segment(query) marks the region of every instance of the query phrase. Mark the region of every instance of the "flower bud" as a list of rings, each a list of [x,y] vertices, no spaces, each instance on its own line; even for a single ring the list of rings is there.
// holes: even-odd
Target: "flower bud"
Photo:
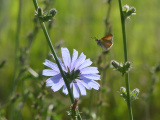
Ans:
[[[136,13],[136,9],[133,7],[131,7],[127,13],[127,17],[130,17],[132,15],[136,15],[135,11]]]
[[[127,4],[123,6],[123,11],[124,11],[128,12],[129,10],[129,6]]]
[[[128,72],[130,70],[132,63],[129,61],[127,61],[124,66],[125,70],[125,72]]]
[[[125,93],[126,92],[126,88],[125,87],[121,87],[120,90],[121,93]]]
[[[125,64],[126,69],[127,68],[130,68],[132,63],[129,61],[128,60]]]
[[[114,67],[117,69],[119,68],[119,63],[117,61],[113,60],[112,59],[111,63],[113,66]]]
[[[43,9],[42,8],[38,8],[37,12],[38,14],[38,16],[42,16],[43,14]]]
[[[51,9],[49,13],[53,16],[51,17],[54,17],[56,15],[57,11],[56,9]]]
[[[137,99],[139,94],[139,89],[138,88],[136,88],[133,90],[132,91],[130,96],[132,102],[133,101]]]
[[[124,18],[130,18],[131,15],[135,15],[136,13],[135,14],[136,10],[134,7],[130,7],[127,5],[126,4],[123,8],[123,12]]]
[[[124,100],[125,100],[126,102],[127,96],[126,88],[122,87],[120,88],[120,92],[121,98],[122,96]]]
[[[122,75],[123,75],[130,70],[131,66],[131,62],[127,61],[127,62],[123,64],[121,63],[116,62],[118,61],[112,60],[111,63],[116,70],[122,73]]]
[[[136,8],[132,7],[131,6],[130,10],[133,14],[134,13],[136,12]]]

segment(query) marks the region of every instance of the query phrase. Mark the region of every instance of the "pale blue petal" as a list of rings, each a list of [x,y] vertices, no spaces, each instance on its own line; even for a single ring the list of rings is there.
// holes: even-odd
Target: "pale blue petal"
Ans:
[[[73,84],[71,81],[70,86],[71,89],[73,85]]]
[[[64,83],[63,91],[62,92],[67,95],[68,93],[68,91],[66,85]]]
[[[64,80],[62,79],[60,79],[58,83],[54,84],[51,88],[54,92],[58,91],[61,87],[62,89],[62,87],[64,84]]]
[[[47,79],[46,84],[46,86],[50,86],[54,85],[53,81],[49,79]]]
[[[57,64],[54,63],[48,60],[45,60],[45,62],[43,64],[46,66],[51,68],[55,71],[59,72],[59,68],[58,68]]]
[[[70,71],[72,71],[74,68],[74,64],[77,59],[78,55],[78,50],[77,52],[74,48],[72,58],[71,67]]]
[[[83,77],[82,76],[82,81],[88,85],[88,86],[97,90],[99,89],[100,85],[96,82],[93,80]]]
[[[71,59],[69,51],[67,48],[61,48],[62,57],[65,67],[70,69],[71,61]]]
[[[62,77],[61,74],[58,74],[46,80],[46,86],[52,86],[58,83]]]
[[[86,90],[82,83],[77,80],[76,81],[78,86],[81,93],[81,95],[86,95]]]
[[[53,76],[59,74],[59,72],[52,70],[49,69],[45,69],[42,71],[42,75],[47,76]]]
[[[63,70],[63,71],[68,72],[68,68],[70,71],[75,70],[73,71],[80,70],[80,74],[76,80],[70,83],[70,87],[71,89],[73,85],[73,94],[74,98],[79,98],[81,92],[81,95],[86,95],[86,89],[93,89],[91,88],[98,90],[100,86],[97,82],[93,81],[96,80],[100,80],[100,75],[98,75],[99,71],[98,71],[97,67],[89,67],[92,63],[93,62],[89,59],[85,60],[86,58],[86,56],[82,53],[78,58],[78,50],[77,52],[74,48],[72,56],[72,61],[70,55],[70,54],[67,48],[61,48],[62,56],[62,58],[64,63],[64,65],[58,57],[58,60],[59,62]],[[53,69],[53,70],[48,69],[44,69],[42,73],[42,75],[47,76],[54,76],[46,80],[46,86],[51,86],[51,89],[55,92],[59,90],[63,87],[63,88],[62,92],[67,95],[68,93],[68,91],[64,81],[62,77],[58,67],[57,64],[50,62],[52,61],[46,60],[45,61],[43,64]],[[52,54],[53,58],[55,57]]]
[[[79,98],[79,90],[77,84],[78,83],[73,83],[73,94],[74,98]]]
[[[94,74],[80,74],[79,76],[80,80],[82,76],[83,77],[90,79],[96,80],[100,80],[100,75]]]
[[[80,70],[91,65],[92,63],[93,62],[89,59],[86,59],[82,65],[79,66],[81,67],[77,68]]]
[[[64,65],[58,57],[58,60],[63,70],[63,71],[68,72],[68,71]]]
[[[83,64],[86,58],[86,57],[82,52],[81,54],[77,60],[76,60],[74,64],[75,72],[77,70],[79,66]]]
[[[89,81],[89,86],[97,90],[99,90],[100,85],[96,82],[93,80],[90,82]]]
[[[75,80],[77,81],[83,85],[83,86],[89,90],[92,88],[88,85],[89,81],[81,80]],[[90,81],[91,81],[91,80],[90,79]]]
[[[97,67],[87,67],[80,70],[81,75],[82,74],[90,74],[99,73],[99,70],[98,72]]]
[[[68,72],[68,71],[64,65],[58,57],[58,60],[63,70],[63,71]],[[54,60],[56,59],[54,57],[53,54],[51,54]],[[57,65],[57,67],[58,67],[58,66]],[[59,71],[59,68],[58,69]]]

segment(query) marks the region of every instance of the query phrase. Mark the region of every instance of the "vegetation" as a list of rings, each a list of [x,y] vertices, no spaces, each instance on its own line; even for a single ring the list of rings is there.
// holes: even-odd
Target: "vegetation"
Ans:
[[[61,47],[67,47],[71,54],[75,48],[79,53],[79,54],[83,52],[93,62],[92,66],[97,66],[101,76],[101,81],[98,82],[101,85],[100,90],[87,90],[87,96],[80,96],[78,103],[80,114],[82,119],[97,120],[125,120],[129,119],[127,104],[120,94],[120,87],[126,87],[124,76],[113,68],[110,61],[115,60],[123,64],[124,62],[123,40],[121,24],[121,20],[118,0],[101,1],[93,0],[77,0],[73,1],[69,0],[38,0],[39,7],[43,8],[43,12],[47,14],[51,9],[55,8],[57,12],[52,21],[45,21],[46,26],[54,48],[58,57],[61,59]],[[0,105],[0,119],[17,120],[66,120],[71,119],[67,113],[70,109],[72,103],[68,95],[64,95],[61,90],[58,92],[53,92],[50,87],[46,87],[46,82],[47,77],[42,76],[42,71],[45,67],[42,63],[47,59],[54,62],[44,34],[41,28],[39,20],[35,15],[36,14],[33,1],[26,1],[22,0],[14,1],[1,0],[0,9]],[[160,71],[160,18],[159,14],[160,10],[160,1],[156,0],[150,1],[122,0],[122,4],[136,7],[136,15],[133,16],[125,21],[128,53],[128,61],[132,62],[132,67],[129,72],[130,88],[131,92],[134,88],[138,88],[140,92],[137,99],[131,103],[133,116],[134,120],[159,120],[160,102],[159,104],[160,93],[160,81],[159,83]],[[93,38],[101,38],[111,32],[114,36],[112,48],[107,53],[102,48],[98,46],[96,42]]]

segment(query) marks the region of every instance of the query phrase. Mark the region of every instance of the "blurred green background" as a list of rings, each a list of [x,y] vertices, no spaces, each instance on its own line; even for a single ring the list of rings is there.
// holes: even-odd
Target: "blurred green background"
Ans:
[[[0,101],[1,105],[0,114],[0,119],[4,120],[8,119],[9,120],[59,120],[70,119],[66,112],[68,111],[71,104],[69,97],[59,92],[53,93],[50,88],[45,87],[45,81],[48,77],[41,76],[42,71],[44,68],[43,62],[47,59],[54,60],[48,55],[50,54],[44,34],[37,21],[34,17],[35,13],[35,9],[32,0],[18,0],[14,1],[10,0],[0,0],[0,63],[6,61],[3,67],[0,68]],[[139,99],[132,103],[133,113],[135,120],[160,120],[160,93],[160,83],[158,78],[160,74],[153,72],[154,68],[160,63],[160,1],[158,0],[147,1],[139,0],[122,0],[123,5],[127,4],[136,8],[136,15],[130,17],[132,18],[126,21],[127,44],[129,61],[133,62],[133,67],[130,72],[130,86],[132,91],[135,87],[140,89]],[[110,28],[105,23],[106,18],[109,5],[106,0],[38,0],[39,6],[45,9],[44,12],[48,11],[52,8],[56,8],[58,12],[52,22],[45,22],[50,35],[53,45],[56,49],[58,57],[61,57],[61,53],[59,47],[66,47],[72,52],[74,48],[80,52],[82,52],[93,61],[93,66],[97,66],[97,61],[103,50],[96,43],[92,37],[102,38],[105,34],[105,30]],[[79,104],[79,109],[83,118],[90,120],[106,119],[111,120],[128,120],[127,104],[119,94],[120,87],[125,86],[124,78],[121,74],[109,67],[106,71],[102,71],[106,78],[99,84],[103,83],[101,91],[91,91],[87,90],[87,96],[80,97]],[[105,64],[110,64],[111,59],[120,62],[124,61],[122,37],[120,16],[118,0],[112,0],[109,21],[111,28],[111,32],[114,36],[114,44],[112,48],[103,60],[102,66]],[[18,52],[15,55],[16,47]],[[17,29],[19,26],[19,31],[17,34]],[[16,42],[19,38],[19,44]],[[18,14],[20,15],[18,21]],[[26,72],[20,72],[24,70]]]

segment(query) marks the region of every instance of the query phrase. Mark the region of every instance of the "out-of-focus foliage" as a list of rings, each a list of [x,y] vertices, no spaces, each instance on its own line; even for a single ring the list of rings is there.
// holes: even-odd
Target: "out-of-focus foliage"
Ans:
[[[59,92],[53,93],[50,88],[45,87],[45,81],[47,78],[42,76],[41,74],[44,67],[43,63],[45,59],[53,60],[50,55],[50,52],[44,35],[37,20],[34,18],[35,12],[34,6],[32,0],[19,0],[15,1],[9,0],[0,0],[0,84],[0,101],[1,105],[0,112],[0,119],[17,120],[43,120],[57,120],[70,119],[66,111],[68,111],[71,105],[69,97]],[[100,91],[87,91],[87,96],[80,97],[79,104],[79,110],[81,113],[82,118],[99,120],[97,118],[112,120],[126,120],[128,116],[127,107],[126,103],[120,95],[119,91],[120,87],[125,86],[124,77],[118,72],[113,70],[109,65],[111,60],[115,60],[119,62],[124,62],[120,15],[118,1],[113,0],[111,6],[111,11],[109,21],[114,38],[114,45],[108,54],[102,54],[102,48],[100,48],[92,37],[102,38],[104,36],[106,28],[105,21],[109,4],[104,0],[38,0],[39,5],[46,12],[53,8],[56,8],[57,12],[54,18],[53,22],[46,22],[47,29],[48,29],[52,42],[57,51],[57,55],[61,58],[60,47],[67,47],[70,51],[74,48],[80,52],[84,52],[93,62],[94,66],[98,66],[104,78],[99,84],[103,84]],[[138,88],[140,91],[137,101],[132,102],[133,115],[135,120],[160,120],[159,110],[160,112],[160,82],[158,78],[160,77],[160,72],[154,71],[154,67],[158,68],[160,60],[160,1],[158,0],[147,1],[139,0],[122,0],[123,5],[127,4],[136,8],[136,15],[131,17],[126,23],[128,53],[129,59],[132,63],[132,68],[130,72],[130,84],[131,90]],[[15,53],[17,34],[19,39],[19,46],[17,56],[17,69],[15,73]],[[21,9],[20,22],[17,22],[19,10],[19,1],[21,1]],[[20,25],[20,30],[18,35],[17,32],[17,25]],[[99,59],[103,60],[101,64],[97,63]]]

